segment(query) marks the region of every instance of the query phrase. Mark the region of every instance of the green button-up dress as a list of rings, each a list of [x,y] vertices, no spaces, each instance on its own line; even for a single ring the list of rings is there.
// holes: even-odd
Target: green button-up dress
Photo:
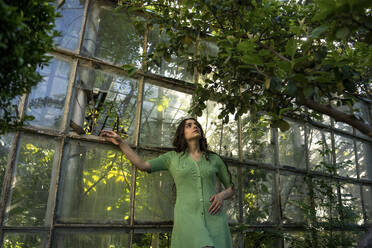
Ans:
[[[229,228],[226,214],[223,207],[217,214],[211,215],[208,210],[212,203],[209,200],[211,196],[217,193],[215,189],[216,175],[227,189],[231,184],[226,166],[219,156],[214,154],[209,154],[209,160],[207,160],[204,153],[198,162],[194,161],[186,152],[185,154],[172,151],[161,155],[154,159],[148,161],[151,167],[151,172],[162,170],[168,170],[172,176],[176,185],[177,198],[174,210],[174,223],[172,233],[171,248],[201,248],[205,246],[212,246],[216,248],[232,248],[232,243],[231,234]]]

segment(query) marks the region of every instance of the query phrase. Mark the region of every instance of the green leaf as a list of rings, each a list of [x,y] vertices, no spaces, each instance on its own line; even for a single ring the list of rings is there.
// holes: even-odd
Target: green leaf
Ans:
[[[287,89],[288,95],[292,96],[293,97],[297,96],[296,95],[297,89],[296,83],[293,81],[289,81],[288,84]]]
[[[290,125],[287,121],[283,120],[279,120],[278,123],[278,125],[281,131],[284,132],[290,129]]]
[[[327,25],[323,25],[321,26],[320,26],[314,29],[312,32],[310,37],[313,38],[317,38],[326,31],[328,30],[329,26]]]
[[[243,41],[238,43],[237,48],[238,51],[252,51],[254,47],[254,44],[251,42],[247,40],[245,40]]]
[[[121,67],[125,70],[123,71],[125,71],[129,74],[127,75],[130,76],[130,77],[134,75],[137,71],[137,68],[132,64],[126,64]]]
[[[277,77],[272,77],[270,81],[270,90],[274,91],[275,92],[279,92],[281,88],[281,84],[279,80],[280,79],[275,78]]]
[[[313,92],[313,88],[311,87],[308,87],[304,88],[304,92],[303,90],[304,95],[306,98],[310,98],[312,96]]]
[[[350,31],[351,30],[347,27],[343,27],[339,29],[336,32],[336,38],[340,39],[344,39],[345,38],[349,35]]]
[[[296,39],[295,41],[292,37],[287,43],[286,46],[286,54],[293,58],[295,53],[297,49],[297,44]]]
[[[263,63],[262,59],[257,55],[251,54],[249,55],[245,55],[241,57],[241,61],[247,64],[254,64],[259,65],[263,64]]]
[[[266,78],[265,83],[265,88],[268,89],[270,88],[270,83],[271,79],[270,78]]]

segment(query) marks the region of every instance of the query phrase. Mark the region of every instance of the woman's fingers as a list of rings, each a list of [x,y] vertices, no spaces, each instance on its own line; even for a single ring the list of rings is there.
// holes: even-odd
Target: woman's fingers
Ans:
[[[212,214],[214,214],[218,212],[222,207],[223,204],[217,200],[214,200],[210,207],[208,211]]]
[[[222,205],[218,204],[216,204],[212,209],[210,212],[211,214],[215,214],[215,213],[219,212],[220,208],[221,210]]]

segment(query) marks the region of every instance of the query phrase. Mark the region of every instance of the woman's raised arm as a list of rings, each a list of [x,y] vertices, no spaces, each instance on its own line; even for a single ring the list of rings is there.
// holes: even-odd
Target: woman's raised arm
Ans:
[[[130,160],[139,170],[146,171],[151,171],[151,168],[149,163],[145,161],[144,162],[132,148],[124,141],[122,139],[118,134],[113,131],[109,131],[105,130],[101,132],[100,136],[104,137],[106,141],[109,141],[116,145],[118,145],[123,153],[125,154],[126,158]]]

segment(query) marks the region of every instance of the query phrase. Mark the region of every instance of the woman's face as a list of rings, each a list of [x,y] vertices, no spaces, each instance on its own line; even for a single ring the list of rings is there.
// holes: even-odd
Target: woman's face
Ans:
[[[184,129],[184,136],[186,140],[187,141],[195,139],[199,140],[201,137],[201,131],[195,120],[190,119],[186,121]]]

